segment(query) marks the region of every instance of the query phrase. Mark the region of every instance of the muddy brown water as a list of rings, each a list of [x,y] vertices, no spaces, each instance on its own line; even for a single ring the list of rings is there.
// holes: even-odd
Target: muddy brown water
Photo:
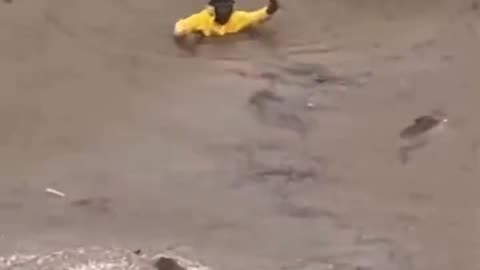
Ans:
[[[123,0],[119,1],[15,0],[0,6],[0,196],[0,257],[19,252],[33,254],[78,247],[99,246],[158,251],[173,250],[202,261],[214,269],[479,269],[479,152],[480,126],[478,122],[480,19],[476,1],[446,0],[282,1],[283,8],[276,18],[254,33],[204,42],[193,57],[177,49],[170,40],[172,22],[202,5],[195,1]],[[438,108],[450,115],[448,126],[425,146],[411,154],[411,161],[405,164],[398,160],[399,131],[417,117]],[[65,198],[52,197],[43,191],[51,187],[67,194]],[[256,7],[259,1],[237,1],[241,7]]]

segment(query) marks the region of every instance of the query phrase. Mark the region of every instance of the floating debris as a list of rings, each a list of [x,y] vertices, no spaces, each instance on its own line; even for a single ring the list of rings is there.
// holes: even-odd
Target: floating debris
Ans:
[[[180,264],[174,259],[166,257],[161,257],[154,263],[154,267],[158,270],[186,270],[184,267],[180,266]]]
[[[159,254],[153,257],[154,262],[154,266],[155,266],[157,270],[178,270],[182,269],[187,270],[211,270],[211,268],[194,261],[178,256],[169,254]],[[161,267],[170,266],[174,268],[158,268],[158,266],[163,266]]]
[[[65,193],[62,192],[52,188],[46,188],[45,191],[46,193],[54,195],[60,197],[66,197]]]
[[[310,101],[309,100],[306,104],[306,108],[310,109],[314,109],[316,108],[316,104],[314,102]]]
[[[424,147],[429,144],[430,138],[433,135],[439,132],[443,129],[445,125],[448,121],[446,114],[440,111],[433,111],[432,114],[419,116],[420,117],[415,118],[413,123],[407,127],[402,130],[399,135],[402,140],[400,148],[398,152],[398,157],[402,164],[406,164],[410,159],[411,153],[420,149]]]
[[[448,118],[446,116],[443,112],[436,111],[429,115],[425,115],[417,117],[412,124],[405,128],[400,132],[400,137],[403,139],[411,139],[422,135],[430,131],[432,131],[438,127],[440,128],[444,124],[448,122]]]

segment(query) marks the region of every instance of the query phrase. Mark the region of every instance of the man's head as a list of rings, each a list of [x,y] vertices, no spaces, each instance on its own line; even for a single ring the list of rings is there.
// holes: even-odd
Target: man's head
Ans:
[[[235,1],[233,0],[210,0],[208,4],[214,8],[215,16],[215,21],[220,24],[225,24],[229,21],[230,17],[233,12]]]

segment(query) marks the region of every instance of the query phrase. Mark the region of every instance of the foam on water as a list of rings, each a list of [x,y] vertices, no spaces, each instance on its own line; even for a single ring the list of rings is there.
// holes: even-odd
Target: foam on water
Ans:
[[[11,270],[93,270],[143,270],[154,269],[154,262],[162,257],[175,259],[180,266],[187,270],[209,270],[211,269],[197,262],[186,259],[180,256],[160,253],[152,256],[144,255],[135,255],[132,251],[124,249],[110,249],[98,247],[89,247],[85,248],[70,249],[40,254],[22,254],[18,253],[8,256],[0,257],[0,269]]]

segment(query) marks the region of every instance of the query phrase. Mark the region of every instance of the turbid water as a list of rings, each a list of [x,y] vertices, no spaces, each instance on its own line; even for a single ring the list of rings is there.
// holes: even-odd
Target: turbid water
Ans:
[[[282,1],[283,7],[276,18],[257,31],[220,40],[206,40],[192,56],[176,48],[170,37],[174,20],[202,7],[200,1],[130,0],[14,0],[0,7],[0,162],[0,266],[8,260],[11,269],[68,269],[74,265],[88,267],[88,260],[110,262],[120,269],[129,269],[121,261],[134,255],[129,252],[140,249],[150,256],[167,251],[221,270],[268,269],[382,269],[447,270],[480,268],[479,223],[480,126],[479,121],[480,19],[479,2],[462,0],[310,0]],[[408,154],[408,162],[403,162],[398,154],[404,142],[400,132],[417,118],[438,109],[448,115],[448,124]],[[237,1],[241,8],[261,6],[261,1]],[[44,192],[47,187],[65,193],[65,198]],[[37,256],[12,258],[13,253]],[[46,256],[54,260],[37,262]]]

